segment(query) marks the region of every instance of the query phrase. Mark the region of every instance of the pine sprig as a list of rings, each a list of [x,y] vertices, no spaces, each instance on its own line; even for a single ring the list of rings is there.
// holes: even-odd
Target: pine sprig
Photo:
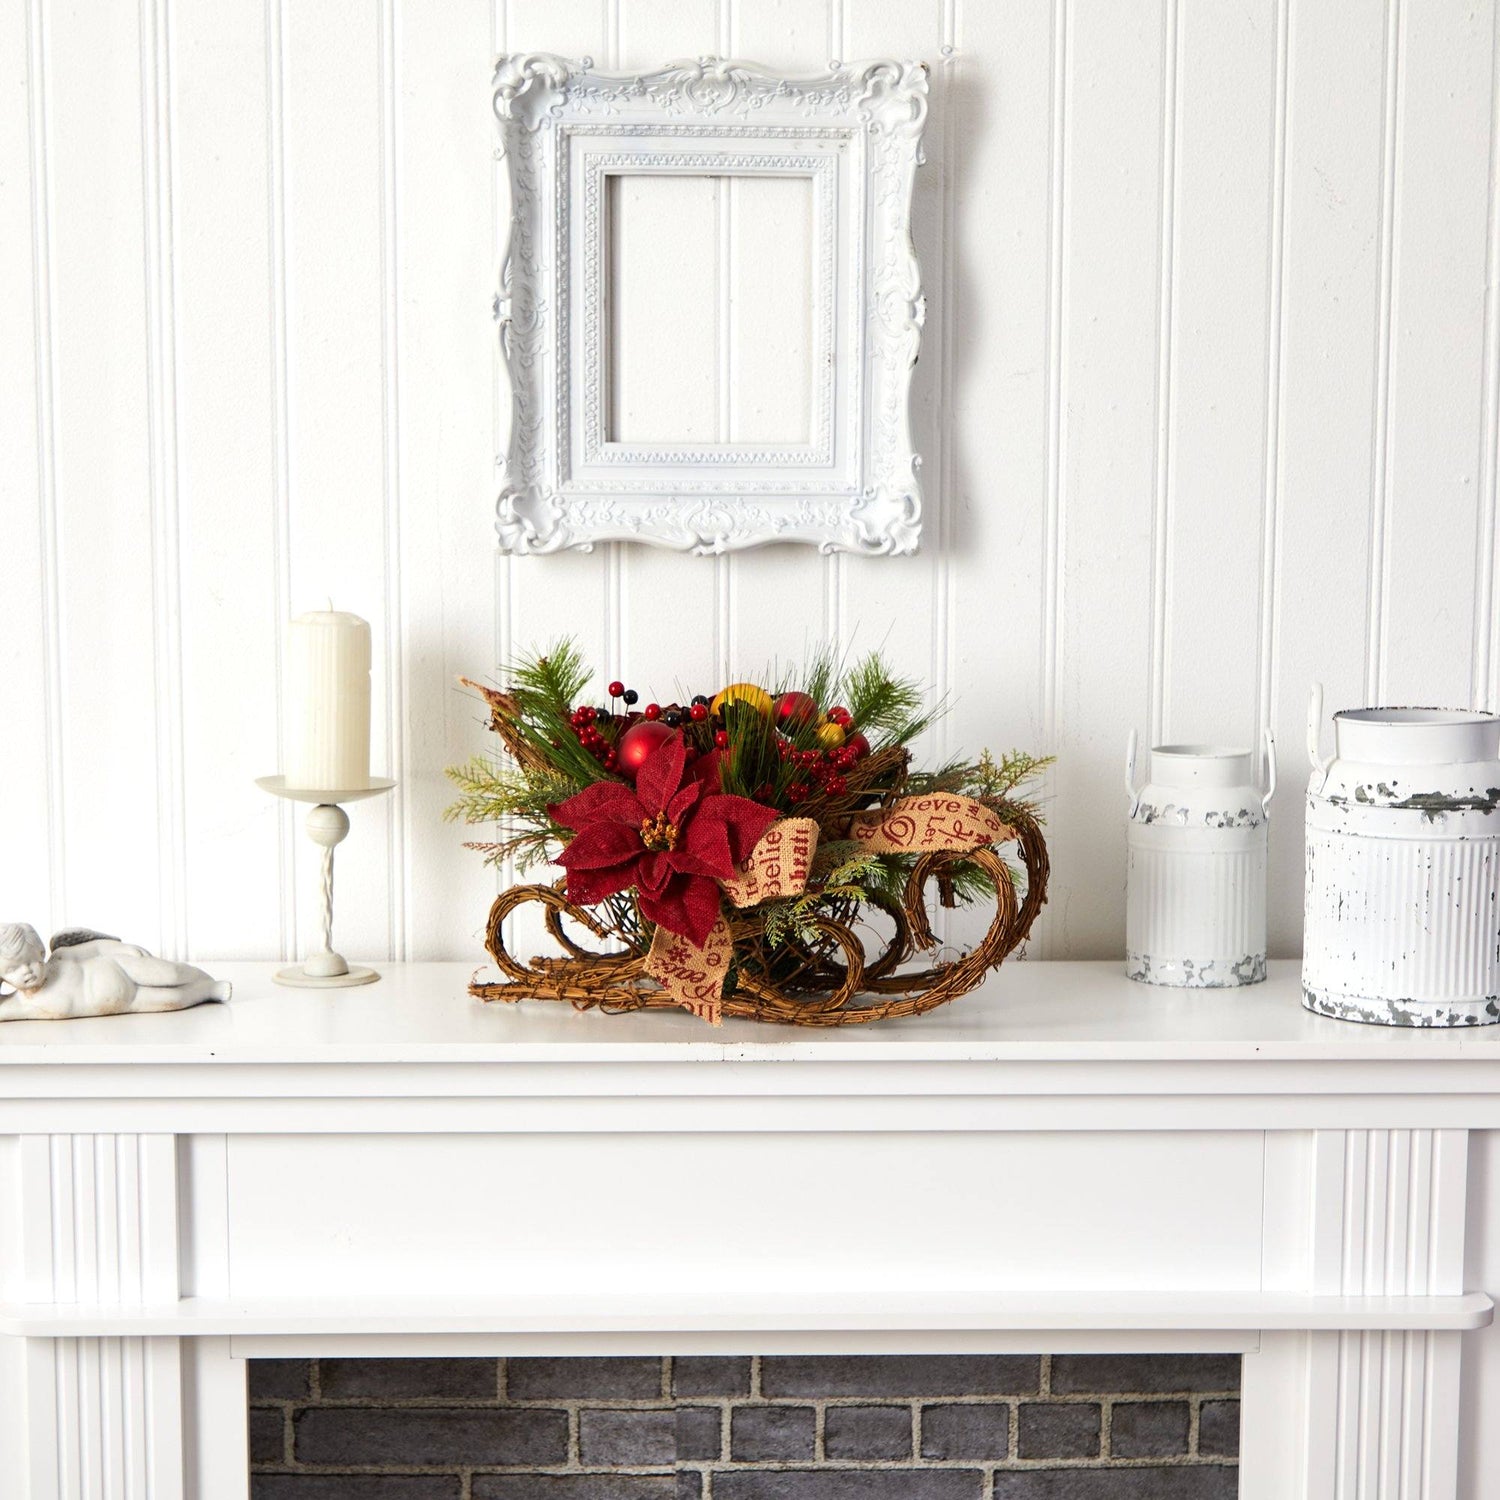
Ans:
[[[796,897],[781,898],[763,905],[766,941],[774,947],[782,945],[790,935],[804,944],[814,942],[818,935],[814,922],[821,908],[842,903],[859,903],[869,900],[868,885],[880,876],[880,861],[878,857],[861,853],[845,859],[828,871],[821,884]]]
[[[477,755],[461,765],[448,768],[447,774],[460,791],[457,800],[445,810],[445,820],[476,824],[498,824],[506,836],[497,841],[466,845],[483,853],[487,863],[498,864],[512,857],[521,871],[549,860],[549,848],[567,837],[550,816],[549,807],[575,794],[582,787],[564,774],[500,766],[487,756]]]
[[[596,759],[581,745],[568,719],[574,707],[581,702],[592,677],[575,642],[567,638],[555,644],[545,655],[519,658],[505,670],[515,710],[510,722],[533,755],[576,783],[579,789],[603,778],[605,773]]]
[[[939,792],[947,792],[969,796],[983,802],[1008,821],[1025,820],[1041,823],[1044,819],[1039,800],[1020,794],[1020,790],[1047,770],[1054,762],[1054,756],[1038,757],[1017,749],[1007,752],[997,761],[989,750],[985,750],[976,763],[954,762],[933,772],[915,772],[908,778],[907,791],[924,795]]]
[[[860,725],[874,747],[908,744],[926,730],[942,713],[944,705],[927,706],[919,685],[911,680],[895,677],[879,653],[873,653],[854,665],[843,685],[844,700],[855,722]]]

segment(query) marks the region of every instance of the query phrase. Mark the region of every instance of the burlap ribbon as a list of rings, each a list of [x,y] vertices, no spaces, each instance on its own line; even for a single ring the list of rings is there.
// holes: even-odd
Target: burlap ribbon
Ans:
[[[951,793],[904,797],[885,808],[852,816],[840,834],[869,854],[967,853],[1012,838],[1014,832],[990,809],[972,799]],[[729,925],[722,911],[702,949],[684,937],[658,926],[646,963],[646,969],[682,1007],[716,1025],[722,1022],[722,990],[734,948]],[[726,901],[735,908],[748,908],[773,899],[802,894],[810,876],[819,836],[818,823],[806,818],[784,818],[771,825],[735,877],[721,885]]]

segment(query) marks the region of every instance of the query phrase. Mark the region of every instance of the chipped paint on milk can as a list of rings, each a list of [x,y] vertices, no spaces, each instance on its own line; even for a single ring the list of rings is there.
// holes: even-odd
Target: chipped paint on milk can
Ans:
[[[1336,1018],[1384,1024],[1429,1027],[1466,1026],[1500,1021],[1500,717],[1475,711],[1422,708],[1368,708],[1335,713],[1335,755],[1324,757],[1320,750],[1322,692],[1314,687],[1309,712],[1308,746],[1313,772],[1308,791],[1303,989],[1306,1008]]]
[[[1150,750],[1150,780],[1138,793],[1134,786],[1137,737],[1131,733],[1127,754],[1126,786],[1131,798],[1127,834],[1127,975],[1141,982],[1174,987],[1215,988],[1248,985],[1266,978],[1266,863],[1269,808],[1275,785],[1274,743],[1268,730],[1265,739],[1267,782],[1264,791],[1255,784],[1252,751],[1201,745],[1163,745]]]

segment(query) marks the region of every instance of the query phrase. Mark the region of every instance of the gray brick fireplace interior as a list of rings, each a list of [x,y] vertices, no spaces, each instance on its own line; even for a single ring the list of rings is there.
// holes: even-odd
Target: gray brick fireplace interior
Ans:
[[[1237,1494],[1240,1362],[1238,1355],[1067,1355],[831,1356],[263,1360],[250,1365],[253,1500],[1230,1500]]]

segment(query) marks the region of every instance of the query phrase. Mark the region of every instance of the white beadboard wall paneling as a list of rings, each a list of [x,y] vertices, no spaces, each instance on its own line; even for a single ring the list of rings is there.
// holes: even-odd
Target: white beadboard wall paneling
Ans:
[[[163,953],[176,959],[186,955],[186,866],[183,725],[182,603],[179,477],[175,242],[171,16],[168,0],[140,0],[140,32],[143,207],[148,343],[145,353],[153,557],[152,578],[156,721],[155,750],[156,797],[161,855],[158,872]]]
[[[382,12],[353,0],[324,5],[285,5],[281,19],[286,61],[283,98],[285,155],[291,613],[323,607],[327,599],[370,620],[374,639],[372,759],[389,746],[390,678],[389,569],[397,564],[389,553],[386,357],[389,351],[385,266]],[[352,830],[336,861],[336,942],[352,958],[385,955],[390,948],[393,886],[389,826],[396,802],[385,796],[350,809]],[[299,810],[296,856],[298,902],[313,900],[320,852],[302,832]]]
[[[653,339],[663,351],[636,388],[621,392],[624,401],[710,443],[728,439],[729,360],[728,277],[734,248],[728,233],[732,186],[707,179],[673,182],[673,199],[643,245],[644,260],[672,256],[672,244],[693,245],[692,259],[672,260],[672,296],[679,311],[663,306]],[[617,674],[648,699],[664,702],[721,686],[721,592],[728,578],[723,560],[684,558],[647,547],[620,547],[621,618],[616,659],[598,662],[606,682]],[[720,30],[728,23],[719,0],[689,0],[665,6],[653,0],[610,0],[610,35],[619,67],[653,68],[674,59],[726,51]],[[641,291],[650,286],[649,268],[642,263]],[[672,345],[684,352],[674,359]]]
[[[399,185],[395,264],[399,271],[395,332],[401,355],[397,397],[401,526],[399,534],[404,687],[404,895],[408,958],[419,959],[478,951],[495,879],[474,854],[459,847],[468,832],[441,819],[454,791],[443,770],[492,745],[482,703],[457,685],[460,674],[486,681],[496,666],[493,620],[505,600],[496,596],[492,504],[494,325],[488,316],[494,261],[492,195],[474,188],[494,146],[493,126],[484,105],[492,19],[483,3],[455,9],[445,26],[431,25],[430,9],[418,0],[403,0],[395,13],[395,60],[400,125],[393,162]]]
[[[1163,0],[1163,70],[1161,122],[1156,365],[1154,404],[1157,427],[1153,487],[1149,744],[1161,743],[1170,738],[1166,731],[1167,682],[1170,660],[1167,614],[1172,542],[1171,525],[1172,421],[1177,326],[1175,319],[1178,290],[1174,274],[1178,243],[1176,216],[1180,191],[1178,164],[1181,125],[1180,84],[1184,39],[1179,0]]]
[[[941,415],[947,295],[945,283],[944,226],[950,189],[947,73],[942,48],[951,45],[950,11],[944,0],[843,0],[844,48],[850,57],[881,55],[922,60],[929,66],[929,112],[924,137],[925,164],[916,173],[913,200],[913,237],[928,305],[911,397],[915,447],[922,459],[919,475],[924,493],[922,548],[915,555],[891,558],[844,556],[839,563],[840,635],[856,655],[878,648],[896,671],[919,680],[937,696],[947,696],[946,660],[939,660],[938,616],[947,611],[938,586],[943,558],[944,502],[940,482],[945,461]],[[917,744],[923,757],[941,756],[950,728],[941,722]]]
[[[514,652],[521,653],[540,648],[565,635],[571,635],[601,674],[600,687],[610,679],[620,640],[621,605],[616,544],[606,544],[589,553],[571,553],[554,558],[516,558],[509,569]],[[617,0],[509,0],[505,14],[507,51],[545,50],[576,58],[591,56],[602,66],[609,62],[612,10]],[[481,90],[479,100],[482,107],[487,94]]]
[[[279,806],[252,783],[279,768],[277,656],[280,614],[272,276],[272,233],[266,75],[267,11],[246,5],[221,14],[205,7],[175,6],[170,9],[174,236],[175,426],[180,533],[183,909],[186,940],[193,954],[280,957],[284,948]],[[225,900],[224,872],[233,863],[235,899]]]
[[[840,565],[809,548],[777,546],[734,555],[725,566],[728,593],[727,670],[731,677],[757,676],[774,661],[784,666],[799,664],[810,649],[825,638]],[[725,0],[718,37],[725,55],[748,58],[791,73],[823,71],[836,54],[829,52],[835,19],[853,0]],[[753,343],[758,329],[734,293],[736,279],[745,274],[735,205],[735,193],[727,194],[725,242],[730,249],[725,274],[726,357],[732,366]],[[730,436],[738,432],[745,418],[746,394],[726,381],[724,418]]]
[[[955,189],[950,85],[954,14],[948,0],[843,0],[844,49],[849,56],[885,55],[924,61],[929,69],[929,111],[924,134],[925,164],[916,171],[912,209],[913,237],[928,305],[911,397],[915,449],[923,459],[918,473],[923,490],[922,549],[914,555],[894,558],[843,557],[838,561],[840,638],[850,642],[854,656],[877,647],[896,671],[922,682],[930,693],[945,702],[952,698],[942,624],[953,602],[943,587],[947,498],[943,484],[946,465],[945,383],[949,370],[947,344],[951,313],[945,230]],[[915,743],[922,760],[945,762],[952,747],[952,726],[943,718]],[[953,927],[948,912],[939,909],[934,926],[940,941],[947,942]]]
[[[1268,939],[1273,956],[1300,952],[1303,854],[1303,796],[1308,766],[1304,745],[1309,685],[1323,681],[1328,711],[1364,702],[1371,467],[1380,268],[1376,248],[1382,181],[1385,9],[1380,0],[1345,7],[1294,6],[1289,17],[1280,402],[1277,429],[1275,621],[1267,693],[1278,738],[1282,791],[1273,807],[1269,854]]]
[[[381,362],[383,381],[381,396],[383,491],[385,546],[384,676],[387,698],[384,767],[406,764],[407,651],[405,638],[402,473],[400,421],[402,377],[400,219],[403,205],[401,160],[404,82],[398,72],[397,0],[381,0],[379,11],[380,188]],[[406,900],[410,874],[407,856],[410,790],[402,777],[395,788],[387,818],[389,913],[388,953],[392,958],[406,959],[411,949]]]
[[[10,711],[0,756],[12,848],[0,879],[0,917],[94,924],[197,956],[294,953],[313,924],[314,854],[296,815],[251,785],[277,764],[281,625],[326,596],[369,617],[376,632],[374,768],[400,777],[400,795],[360,807],[338,861],[338,941],[355,956],[474,954],[495,877],[459,848],[441,768],[491,741],[455,677],[572,633],[601,671],[663,696],[793,660],[828,633],[855,652],[879,645],[955,703],[934,751],[1027,745],[1060,753],[1048,790],[1055,892],[1032,952],[1055,957],[1117,954],[1123,913],[1121,754],[1127,729],[1244,741],[1269,721],[1283,746],[1271,847],[1271,951],[1300,946],[1302,741],[1308,683],[1325,681],[1330,710],[1371,698],[1500,702],[1496,503],[1500,417],[1500,168],[1494,0],[1467,7],[1366,0],[1334,8],[1271,0],[963,4],[943,0],[469,0],[436,13],[408,1],[182,6],[158,0],[84,14],[33,0],[0,16],[0,54],[13,85],[0,102],[0,268],[20,294],[0,309],[0,524],[11,569],[0,684]],[[623,546],[553,558],[497,558],[491,516],[509,412],[489,309],[507,200],[485,88],[491,52],[540,47],[636,68],[715,50],[799,72],[870,52],[920,56],[934,69],[916,232],[930,308],[914,395],[927,501],[925,552],[910,560],[827,559],[797,547],[706,560]],[[759,216],[734,187],[716,189],[698,340],[711,351],[713,435],[750,430],[761,383],[782,368],[756,336]],[[692,366],[657,360],[641,398],[680,408]]]
[[[0,522],[8,571],[6,628],[0,636],[0,693],[8,707],[6,734],[0,736],[0,784],[15,791],[5,799],[10,855],[0,872],[0,908],[43,929],[60,905],[58,886],[63,872],[55,837],[61,812],[52,754],[56,711],[54,611],[56,580],[52,452],[51,325],[48,220],[43,18],[33,6],[10,6],[0,18],[0,49],[6,86],[0,99],[0,219],[10,231],[0,241],[0,273],[13,293],[0,301],[0,390],[7,392],[0,414]]]
[[[1061,331],[1052,388],[1056,475],[1057,630],[1054,686],[1058,764],[1050,828],[1054,863],[1070,873],[1054,887],[1041,931],[1040,956],[1119,952],[1123,943],[1123,751],[1129,727],[1150,728],[1153,538],[1159,430],[1156,403],[1160,355],[1161,255],[1173,238],[1162,226],[1172,200],[1163,194],[1164,138],[1175,93],[1171,0],[1128,8],[1084,3],[1071,9],[1064,22],[1062,150],[1066,173],[1059,242]]]
[[[592,552],[511,559],[506,573],[510,594],[501,606],[509,615],[511,654],[520,655],[547,647],[565,636],[572,637],[596,671],[595,688],[601,702],[627,629],[623,619],[628,605],[622,596],[621,544],[601,544]],[[615,0],[508,0],[503,14],[505,51],[543,50],[574,58],[591,57],[602,66],[609,65]],[[514,915],[507,939],[525,953],[553,951],[538,913],[527,910]],[[521,877],[528,881],[546,880],[561,872],[535,868]],[[496,452],[503,454],[508,443],[509,409],[507,391],[503,432]],[[509,196],[502,181],[502,214],[509,219]],[[485,513],[492,519],[495,485]],[[486,108],[486,119],[494,139],[493,117]],[[481,932],[487,911],[476,912]],[[462,851],[462,858],[478,859],[472,851]],[[494,546],[492,528],[487,545]]]
[[[1053,124],[1054,34],[1064,8],[1030,5],[965,7],[952,64],[936,70],[950,110],[950,147],[942,167],[950,178],[949,206],[954,222],[948,257],[945,338],[949,419],[942,490],[947,605],[938,616],[946,641],[953,701],[948,724],[949,746],[954,754],[1047,745],[1041,699],[1047,481],[1051,236],[1055,186]],[[976,936],[977,914],[963,914],[949,933]],[[988,84],[1003,65],[1005,88]]]
[[[1391,385],[1392,329],[1395,300],[1395,226],[1400,155],[1398,138],[1404,80],[1401,62],[1403,0],[1386,0],[1384,23],[1380,195],[1377,225],[1378,305],[1374,359],[1374,408],[1370,465],[1369,553],[1366,616],[1365,703],[1384,702],[1385,605],[1390,557],[1388,541]]]
[[[62,672],[56,744],[62,755],[63,839],[69,854],[61,909],[52,913],[53,922],[89,924],[131,934],[157,948],[172,945],[175,916],[163,907],[161,878],[176,856],[163,838],[160,798],[157,694],[165,685],[158,670],[150,374],[149,264],[144,221],[146,130],[140,13],[131,5],[84,11],[44,5],[47,172],[50,202],[46,235],[51,248],[53,406]]]
[[[1277,641],[1279,618],[1281,466],[1280,449],[1284,366],[1283,350],[1286,322],[1285,277],[1287,233],[1286,201],[1287,136],[1289,113],[1291,0],[1276,0],[1275,47],[1275,96],[1273,108],[1266,301],[1264,438],[1262,460],[1263,503],[1260,544],[1261,564],[1257,605],[1258,621],[1256,699],[1253,723],[1257,742],[1273,721]]]
[[[1156,671],[1160,695],[1159,740],[1252,746],[1256,737],[1266,421],[1271,205],[1276,137],[1278,0],[1239,0],[1223,7],[1181,6],[1178,15],[1171,230],[1163,359],[1169,372],[1160,419],[1165,461],[1157,477],[1165,568],[1156,579],[1163,619]]]
[[[1500,523],[1497,519],[1497,482],[1500,478],[1500,192],[1496,192],[1500,179],[1500,22],[1491,23],[1495,46],[1491,55],[1487,236],[1484,285],[1483,360],[1478,458],[1479,492],[1475,544],[1474,642],[1471,702],[1475,708],[1494,708],[1500,696],[1496,691],[1496,659],[1500,652],[1500,612],[1496,606],[1497,563],[1500,559]]]
[[[1488,201],[1480,185],[1489,181],[1494,4],[1439,6],[1393,0],[1398,12],[1396,133],[1393,141],[1388,391],[1385,409],[1381,611],[1373,642],[1378,655],[1372,675],[1381,701],[1466,706],[1472,689],[1475,575],[1467,552],[1479,512],[1481,404]]]
[[[493,519],[493,504],[508,442],[511,394],[498,344],[498,331],[492,320],[489,331],[492,415],[491,436],[492,476],[486,513]],[[514,658],[514,571],[518,560],[495,549],[492,553],[492,572],[494,593],[492,670],[498,670]],[[486,126],[490,136],[490,207],[492,224],[491,293],[498,290],[501,262],[508,239],[509,202],[507,168],[500,148],[493,115],[486,111]],[[490,57],[494,59],[509,51],[509,0],[490,0]],[[488,870],[492,891],[497,892],[516,882],[514,861],[508,859]],[[493,742],[485,729],[487,717],[481,704],[473,707],[476,726],[491,750]],[[475,914],[476,932],[482,932],[483,915]]]
[[[290,363],[287,289],[286,90],[287,59],[283,20],[285,0],[265,0],[266,46],[264,55],[268,210],[270,233],[268,285],[270,306],[271,374],[270,409],[274,459],[270,522],[275,549],[275,565],[271,580],[276,696],[273,722],[276,734],[276,764],[279,769],[284,708],[282,694],[286,624],[292,612],[290,496],[291,492],[290,437]],[[282,957],[290,960],[303,952],[296,880],[296,804],[277,799],[275,810],[281,902],[279,922]]]

